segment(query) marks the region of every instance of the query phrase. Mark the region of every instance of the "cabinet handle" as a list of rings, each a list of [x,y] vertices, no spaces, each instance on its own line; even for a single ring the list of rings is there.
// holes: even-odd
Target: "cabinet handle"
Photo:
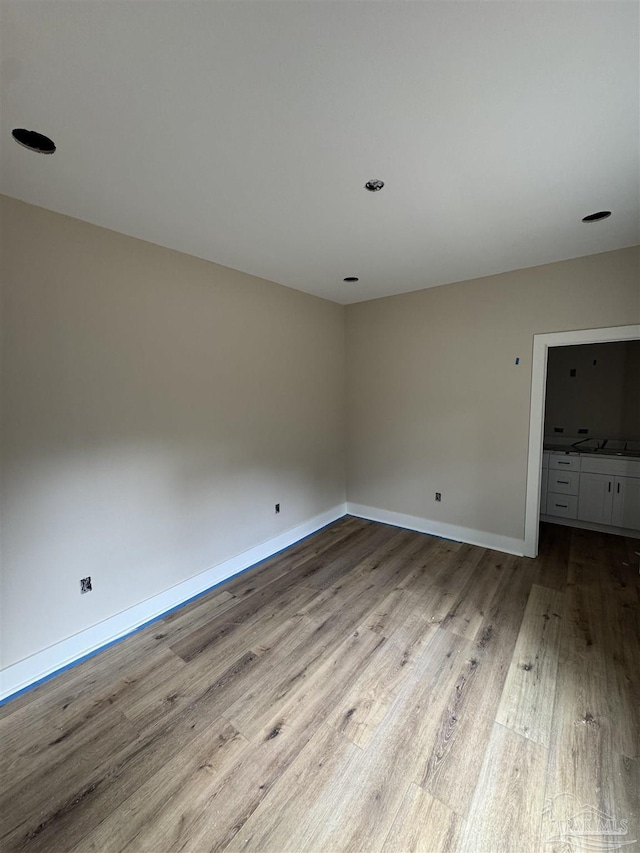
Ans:
[[[556,502],[555,506],[559,508],[568,508],[568,505],[561,504],[557,504]]]
[[[558,461],[558,463],[556,464],[563,465],[569,465],[572,463],[568,462]]]
[[[617,485],[617,490],[616,490],[619,495],[620,491],[620,482],[618,482]]]
[[[560,484],[569,484],[569,481],[563,481],[557,480],[557,483]]]
[[[611,481],[609,481],[608,486],[608,492],[611,492],[611,485],[612,487]]]

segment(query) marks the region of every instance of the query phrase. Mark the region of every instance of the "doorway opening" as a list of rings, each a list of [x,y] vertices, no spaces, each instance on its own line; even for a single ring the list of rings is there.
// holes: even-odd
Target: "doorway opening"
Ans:
[[[640,323],[635,325],[534,335],[530,416],[527,484],[525,519],[525,556],[536,557],[538,552],[542,457],[544,438],[545,402],[549,348],[633,340],[640,340]]]

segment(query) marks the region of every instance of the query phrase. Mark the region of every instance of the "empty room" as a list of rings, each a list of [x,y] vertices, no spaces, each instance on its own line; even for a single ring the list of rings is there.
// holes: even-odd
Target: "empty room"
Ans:
[[[4,853],[410,853],[585,853],[640,849],[640,6],[636,0],[378,2],[364,0],[0,0],[0,850]]]

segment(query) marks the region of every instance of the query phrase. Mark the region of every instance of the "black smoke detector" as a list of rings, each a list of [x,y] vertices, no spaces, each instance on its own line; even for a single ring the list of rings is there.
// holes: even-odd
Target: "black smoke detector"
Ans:
[[[55,152],[56,146],[52,140],[48,137],[35,131],[29,130],[22,128],[17,128],[12,131],[12,136],[19,144],[28,149],[40,153],[47,154],[51,154]]]

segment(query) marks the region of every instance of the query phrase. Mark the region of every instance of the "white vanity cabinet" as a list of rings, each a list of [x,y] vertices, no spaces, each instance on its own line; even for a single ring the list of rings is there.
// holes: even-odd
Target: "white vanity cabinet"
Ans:
[[[563,524],[570,524],[621,533],[640,534],[640,459],[628,457],[556,452],[548,453],[547,476],[543,478],[541,501],[541,517],[545,520]]]

